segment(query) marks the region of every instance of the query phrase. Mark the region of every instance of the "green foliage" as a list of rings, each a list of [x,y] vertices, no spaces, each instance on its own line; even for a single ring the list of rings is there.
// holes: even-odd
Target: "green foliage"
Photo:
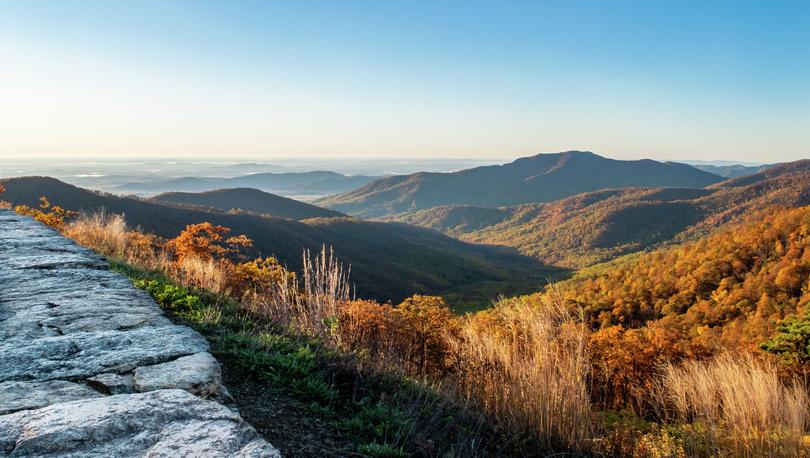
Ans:
[[[359,447],[358,452],[364,456],[378,458],[405,458],[411,456],[411,455],[407,453],[400,447],[396,447],[386,444],[381,444],[374,442],[368,444],[364,444]]]
[[[806,313],[803,317],[790,317],[780,323],[774,336],[769,340],[761,345],[762,350],[779,355],[792,364],[803,364],[810,363],[810,313]]]

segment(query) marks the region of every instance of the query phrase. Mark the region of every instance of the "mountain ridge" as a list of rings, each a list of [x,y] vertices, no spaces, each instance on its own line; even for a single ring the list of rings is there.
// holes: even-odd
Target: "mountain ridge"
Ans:
[[[379,300],[397,302],[415,293],[436,294],[466,299],[471,304],[484,304],[501,294],[519,294],[535,289],[549,279],[567,275],[567,270],[542,265],[535,260],[518,254],[514,249],[465,243],[432,230],[400,223],[373,222],[350,217],[313,218],[301,221],[249,214],[230,214],[220,211],[170,207],[143,200],[86,190],[46,177],[2,179],[7,190],[1,198],[14,204],[37,205],[40,196],[47,196],[53,204],[72,210],[89,213],[103,211],[124,215],[131,226],[165,238],[173,238],[189,224],[206,222],[231,228],[234,234],[246,234],[254,243],[250,256],[274,256],[294,270],[300,270],[303,249],[318,252],[323,245],[331,245],[342,262],[351,265],[353,281],[360,296]]]
[[[608,159],[588,151],[569,151],[560,153],[545,153],[517,159],[507,164],[477,167],[450,173],[420,173],[379,179],[348,193],[321,199],[314,203],[338,211],[364,217],[381,217],[403,212],[451,204],[499,207],[558,200],[578,193],[616,187],[641,186],[674,186],[701,187],[722,181],[720,177],[684,164],[649,160],[627,161]]]
[[[340,213],[288,198],[252,188],[228,188],[197,193],[177,192],[162,193],[146,200],[154,203],[187,206],[206,207],[223,211],[240,210],[282,218],[296,220],[323,217],[336,217],[347,216]]]
[[[579,194],[553,202],[494,208],[459,205],[443,206],[381,218],[387,221],[402,221],[431,228],[470,242],[499,244],[514,247],[524,254],[537,257],[541,261],[569,267],[582,267],[608,260],[613,257],[708,232],[743,215],[775,206],[795,207],[810,204],[810,159],[779,165],[749,176],[729,179],[705,188],[633,188],[609,189]]]

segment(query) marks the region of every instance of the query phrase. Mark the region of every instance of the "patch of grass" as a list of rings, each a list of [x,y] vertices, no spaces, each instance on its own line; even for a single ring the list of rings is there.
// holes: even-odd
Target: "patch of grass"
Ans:
[[[398,382],[402,390],[397,389],[390,403],[381,402],[373,387],[358,387],[355,380],[352,395],[340,391],[336,383],[336,365],[340,364],[340,356],[315,339],[291,335],[274,325],[255,319],[235,301],[222,296],[177,285],[158,272],[148,271],[114,261],[110,263],[113,270],[127,275],[135,286],[148,292],[169,315],[183,322],[202,334],[210,342],[212,355],[250,376],[267,383],[267,389],[276,390],[299,400],[318,416],[330,422],[358,445],[358,453],[368,456],[411,456],[404,446],[414,434],[413,412],[407,412],[399,407],[408,402],[409,383],[403,379]]]

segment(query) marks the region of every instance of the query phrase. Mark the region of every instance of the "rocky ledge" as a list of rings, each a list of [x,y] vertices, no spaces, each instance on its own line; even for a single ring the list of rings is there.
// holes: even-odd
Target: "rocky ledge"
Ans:
[[[220,365],[208,352],[207,341],[188,327],[171,324],[148,294],[133,287],[126,277],[110,271],[104,259],[30,219],[0,209],[0,456],[138,456],[161,457],[192,456],[280,456],[278,451],[260,437],[227,403],[230,397],[221,383]]]

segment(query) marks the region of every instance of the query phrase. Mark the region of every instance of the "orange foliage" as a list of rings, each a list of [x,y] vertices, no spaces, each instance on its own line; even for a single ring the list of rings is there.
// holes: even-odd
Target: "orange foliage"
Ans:
[[[592,333],[589,337],[588,346],[592,367],[593,390],[592,399],[603,408],[621,409],[632,406],[637,412],[646,412],[650,407],[650,394],[654,390],[660,367],[666,363],[676,363],[685,359],[709,354],[707,350],[691,342],[680,332],[669,327],[662,323],[652,323],[642,328],[628,329],[622,326],[611,326]]]
[[[394,312],[400,317],[404,332],[403,339],[407,346],[408,363],[412,373],[424,375],[430,372],[443,372],[450,352],[448,338],[458,333],[458,324],[454,319],[455,315],[451,312],[443,298],[435,296],[414,295],[405,300],[395,308]]]
[[[61,232],[65,227],[67,220],[78,215],[77,212],[66,210],[59,206],[51,204],[46,197],[42,196],[40,199],[39,209],[30,207],[23,205],[19,205],[15,207],[15,211],[19,214],[32,217],[38,221]]]
[[[442,298],[434,296],[413,295],[394,308],[371,301],[358,300],[345,303],[341,308],[340,329],[342,341],[349,349],[367,354],[375,360],[379,360],[408,374],[421,376],[443,374],[449,369],[452,360],[451,347],[451,339],[456,338],[459,332],[459,322]]]
[[[178,236],[167,243],[167,247],[175,256],[178,264],[189,258],[196,258],[202,261],[216,260],[223,259],[232,254],[238,253],[240,249],[252,246],[252,241],[244,235],[225,238],[230,231],[229,227],[217,226],[207,222],[187,226]]]
[[[265,257],[238,264],[231,265],[229,271],[229,285],[231,289],[231,294],[238,298],[243,298],[251,293],[255,294],[268,293],[272,291],[272,285],[286,280],[292,282],[295,280],[295,273],[287,271],[274,257]]]
[[[8,202],[0,200],[0,209],[10,209],[12,205]],[[0,184],[0,194],[1,194],[6,191],[5,190],[4,186],[1,181]]]

